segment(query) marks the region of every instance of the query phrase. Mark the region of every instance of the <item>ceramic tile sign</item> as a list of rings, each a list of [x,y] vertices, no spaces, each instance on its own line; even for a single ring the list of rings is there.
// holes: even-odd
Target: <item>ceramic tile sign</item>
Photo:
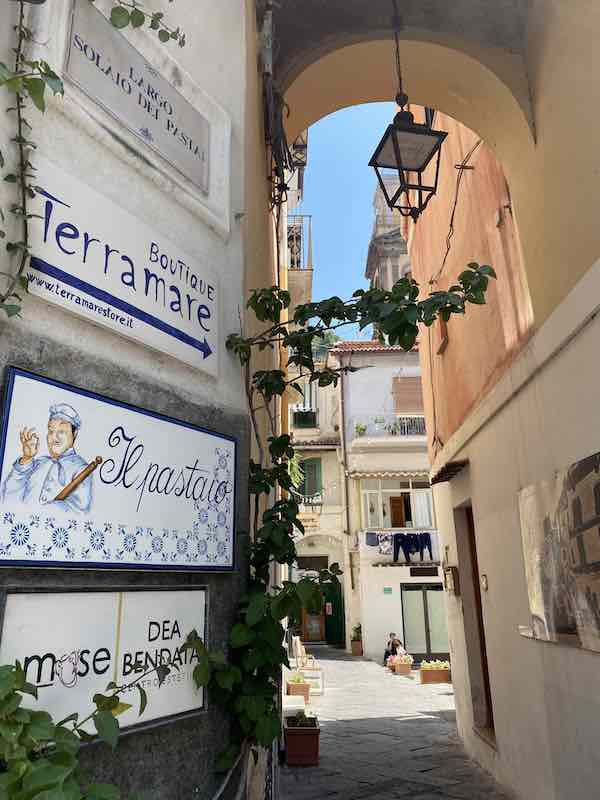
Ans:
[[[185,178],[206,194],[209,186],[209,150],[210,128],[208,121],[178,92],[169,84],[107,19],[87,0],[75,0],[66,64],[66,74],[81,90],[134,134],[138,138],[162,157]]]
[[[43,158],[37,160],[40,190],[31,202],[31,212],[41,216],[31,227],[32,257],[28,271],[29,291],[66,310],[216,376],[218,372],[219,346],[219,286],[215,275],[202,260],[189,255],[171,240],[129,213],[80,180],[68,174]]]
[[[0,565],[48,566],[172,570],[232,570],[234,563],[234,515],[236,442],[231,438],[10,367],[1,442],[0,503]]]
[[[203,636],[205,631],[206,599],[204,590],[182,590],[111,592],[8,593],[0,646],[0,664],[13,663],[18,659],[24,667],[28,681],[38,686],[39,700],[26,697],[26,707],[45,709],[57,720],[77,711],[81,720],[92,711],[91,699],[96,692],[104,693],[109,682],[113,681],[120,686],[127,685],[143,674],[135,670],[140,666],[146,674],[140,683],[148,695],[148,705],[140,717],[139,691],[133,687],[121,695],[121,700],[133,706],[120,716],[120,725],[126,727],[201,709],[204,702],[203,691],[196,689],[191,675],[198,658],[192,652],[179,650],[188,633],[195,628]],[[172,664],[172,670],[160,688],[154,666],[161,664]]]

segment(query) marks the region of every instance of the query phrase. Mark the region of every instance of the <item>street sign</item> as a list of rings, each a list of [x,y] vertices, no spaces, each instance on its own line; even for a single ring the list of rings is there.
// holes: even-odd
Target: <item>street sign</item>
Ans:
[[[66,76],[87,95],[122,124],[148,147],[155,151],[185,178],[206,194],[209,189],[209,152],[210,126],[208,121],[166,80],[149,63],[89,0],[75,0],[66,65]]]
[[[43,218],[30,226],[32,256],[27,273],[29,291],[70,312],[211,374],[217,376],[220,350],[219,321],[220,296],[217,277],[203,259],[189,255],[171,240],[152,227],[126,211],[87,184],[43,158],[37,158],[39,191],[30,202],[30,210]]]
[[[235,475],[236,443],[232,438],[55,381],[10,368],[0,451],[0,565],[49,566],[170,570],[230,570],[234,564]]]

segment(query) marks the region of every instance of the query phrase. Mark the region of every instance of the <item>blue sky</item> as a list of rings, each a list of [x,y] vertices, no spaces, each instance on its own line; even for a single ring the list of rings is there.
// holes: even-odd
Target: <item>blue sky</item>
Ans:
[[[387,125],[391,122],[395,109],[394,103],[372,103],[342,110],[322,119],[309,129],[308,164],[305,174],[304,200],[299,211],[313,215],[314,276],[313,281],[313,300],[319,300],[335,294],[347,298],[354,289],[368,286],[364,276],[367,252],[374,219],[372,203],[376,182],[374,170],[368,166],[368,162]],[[343,338],[355,338],[357,332],[342,328]]]

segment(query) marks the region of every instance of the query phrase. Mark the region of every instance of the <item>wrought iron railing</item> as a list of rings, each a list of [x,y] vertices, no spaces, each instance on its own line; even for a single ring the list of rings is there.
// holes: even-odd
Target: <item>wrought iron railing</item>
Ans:
[[[391,412],[379,415],[360,415],[352,418],[351,425],[350,438],[397,437],[403,437],[426,436],[425,419],[423,415],[398,415]]]
[[[310,270],[313,268],[312,261],[312,219],[311,215],[299,214],[289,214],[287,222],[288,263],[291,270]]]

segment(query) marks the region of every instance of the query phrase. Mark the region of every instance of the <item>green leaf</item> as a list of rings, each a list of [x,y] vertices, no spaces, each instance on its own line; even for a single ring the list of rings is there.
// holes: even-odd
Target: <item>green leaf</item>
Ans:
[[[127,27],[130,22],[130,15],[129,11],[121,6],[116,6],[112,8],[110,16],[110,22],[115,28],[120,29]]]
[[[93,719],[96,730],[100,738],[104,741],[114,750],[117,744],[119,735],[119,726],[117,721],[111,712],[106,710],[102,710],[95,714]]]
[[[24,78],[23,83],[26,91],[36,107],[42,112],[46,109],[44,95],[46,87],[46,84],[44,80],[40,78]]]
[[[193,674],[193,679],[197,688],[204,687],[208,685],[210,678],[210,666],[208,657],[205,655],[200,658],[198,664],[194,667]]]
[[[13,303],[1,303],[0,307],[4,312],[9,319],[12,317],[18,317],[21,312],[21,306],[18,306]]]
[[[42,792],[61,788],[62,784],[73,771],[76,765],[76,760],[72,755],[60,753],[49,759],[42,758],[33,762],[23,779],[23,798],[38,798]]]
[[[23,699],[21,695],[15,692],[10,694],[0,702],[0,718],[5,718],[13,714],[19,707]]]
[[[0,85],[4,84],[4,83],[12,78],[15,74],[4,63],[0,62]]]
[[[92,784],[88,789],[84,797],[87,800],[120,800],[120,790],[114,784],[99,783],[97,784]]]
[[[170,40],[170,35],[168,31],[164,29],[160,29],[158,33],[158,37],[161,42],[164,43]]]
[[[147,705],[147,694],[144,688],[139,684],[137,684],[136,687],[138,689],[140,696],[140,703],[139,716],[142,715]]]
[[[52,718],[47,712],[39,711],[34,711],[31,715],[31,721],[27,727],[27,734],[38,741],[48,741],[53,740],[55,729]]]
[[[81,741],[77,735],[65,727],[60,726],[56,726],[54,734],[54,742],[58,750],[64,750],[73,754],[77,753],[81,745]]]
[[[251,598],[246,611],[246,624],[251,627],[258,623],[265,614],[267,606],[267,597],[262,593],[254,593]]]
[[[4,181],[12,183],[16,183],[17,181],[17,176],[14,174],[10,173],[6,175],[5,174]]]
[[[93,697],[93,701],[96,706],[99,710],[107,710],[111,711],[117,708],[119,704],[119,700],[118,696],[114,695],[108,696],[100,693],[96,693]]]
[[[144,23],[146,18],[144,13],[138,8],[134,8],[130,14],[130,21],[133,28],[141,27]]]
[[[233,648],[240,648],[245,646],[253,641],[255,637],[255,635],[251,629],[246,625],[242,623],[237,623],[232,629],[230,637],[230,643]]]
[[[280,721],[278,715],[271,713],[260,718],[256,723],[255,734],[257,742],[264,747],[268,747],[280,733]]]

